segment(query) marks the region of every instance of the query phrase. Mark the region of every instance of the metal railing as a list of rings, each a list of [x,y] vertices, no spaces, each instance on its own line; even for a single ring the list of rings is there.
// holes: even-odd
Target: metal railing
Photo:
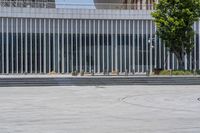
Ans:
[[[111,3],[104,3],[86,4],[72,4],[61,2],[41,2],[23,1],[11,1],[7,0],[9,1],[0,1],[0,7],[11,7],[28,8],[65,8],[82,9],[111,9],[128,10],[154,10],[154,4],[129,4]]]

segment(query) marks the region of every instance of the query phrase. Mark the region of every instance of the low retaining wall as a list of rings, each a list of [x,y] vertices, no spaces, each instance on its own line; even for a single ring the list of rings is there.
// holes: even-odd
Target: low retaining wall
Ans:
[[[147,77],[143,76],[145,77],[19,77],[6,77],[0,78],[0,87],[5,87],[34,86],[102,86],[121,85],[200,85],[200,77]]]

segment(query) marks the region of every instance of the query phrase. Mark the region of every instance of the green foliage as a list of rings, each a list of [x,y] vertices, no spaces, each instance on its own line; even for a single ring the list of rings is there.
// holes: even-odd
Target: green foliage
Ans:
[[[163,70],[161,71],[160,71],[159,75],[170,75],[170,70]]]
[[[200,0],[159,0],[159,4],[156,4],[156,9],[152,14],[152,15],[157,26],[157,33],[160,38],[165,41],[165,45],[170,51],[171,52],[175,54],[179,61],[179,66],[183,68],[184,62],[184,55],[185,53],[189,53],[192,49],[194,45],[194,31],[192,27],[195,21],[199,21],[198,20],[200,16]]]
[[[195,74],[191,71],[185,71],[184,75],[192,75]]]
[[[190,71],[176,70],[174,70],[170,72],[170,70],[164,70],[160,72],[160,75],[172,75],[170,74],[175,75],[191,75],[194,74]]]
[[[185,72],[183,71],[174,70],[176,71],[172,71],[172,75],[185,75]]]
[[[200,70],[196,70],[196,74],[199,75],[200,75]]]

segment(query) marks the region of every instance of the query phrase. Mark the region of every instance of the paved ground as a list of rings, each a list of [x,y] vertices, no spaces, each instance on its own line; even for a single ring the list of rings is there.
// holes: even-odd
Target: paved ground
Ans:
[[[200,98],[200,86],[123,86],[103,87],[97,86],[99,87],[46,87],[38,88],[40,87],[16,88],[0,88],[0,133],[200,133],[200,101],[197,99]]]

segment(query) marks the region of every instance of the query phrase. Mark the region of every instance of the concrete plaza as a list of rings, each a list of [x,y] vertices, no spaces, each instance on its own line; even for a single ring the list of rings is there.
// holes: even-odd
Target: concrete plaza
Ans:
[[[112,86],[75,87],[26,87],[4,88],[0,88],[0,133],[200,133],[200,86]]]

